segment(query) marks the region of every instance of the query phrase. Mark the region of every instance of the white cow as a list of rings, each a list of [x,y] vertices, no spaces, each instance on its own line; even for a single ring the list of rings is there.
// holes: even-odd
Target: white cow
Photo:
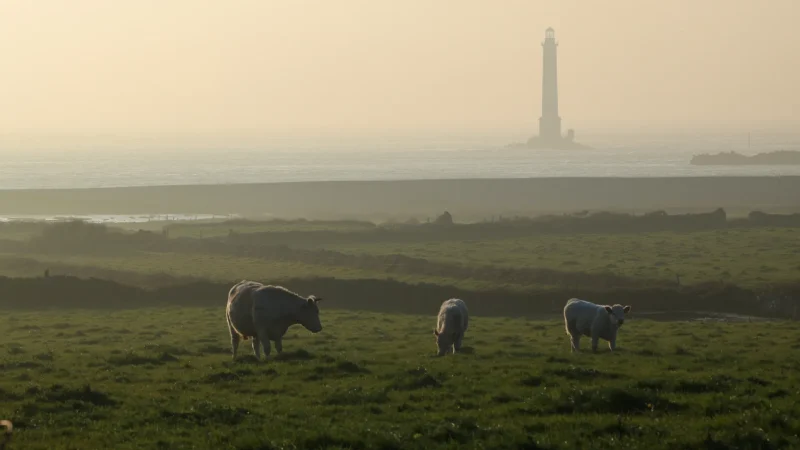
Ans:
[[[229,292],[226,310],[226,317],[230,332],[233,357],[235,359],[240,339],[253,338],[252,346],[255,356],[260,359],[260,343],[264,350],[265,357],[270,356],[270,340],[274,342],[277,353],[282,353],[282,339],[290,326],[299,324],[315,334],[322,330],[317,303],[322,299],[311,296],[305,298],[280,286],[271,286],[251,281],[241,281],[232,287]]]
[[[2,436],[2,442],[0,442],[0,450],[6,449],[7,444],[11,441],[12,436],[13,432],[13,425],[11,421],[5,420],[0,420],[0,427],[6,428]]]
[[[572,298],[568,301],[564,309],[564,317],[567,334],[571,337],[571,347],[573,352],[579,350],[579,343],[581,336],[592,337],[592,351],[597,351],[598,341],[601,338],[608,341],[610,350],[613,351],[616,347],[617,332],[624,322],[625,314],[631,310],[631,306],[624,306],[617,304],[612,306],[606,305],[599,305],[586,301]]]
[[[453,353],[458,352],[461,347],[464,334],[468,326],[468,312],[465,302],[459,299],[451,299],[444,302],[440,308],[437,320],[437,326],[434,330],[438,348],[438,355],[442,356],[452,349]]]

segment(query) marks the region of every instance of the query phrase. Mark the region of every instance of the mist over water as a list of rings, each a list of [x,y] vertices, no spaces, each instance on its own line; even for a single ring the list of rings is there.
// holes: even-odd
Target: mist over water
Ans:
[[[504,149],[505,144],[526,139],[525,135],[511,136],[452,137],[313,139],[299,138],[230,144],[214,142],[205,145],[172,143],[160,147],[134,140],[91,144],[68,144],[22,150],[0,149],[3,161],[0,167],[0,189],[88,188],[161,185],[226,184],[319,181],[567,177],[674,177],[697,176],[777,176],[800,175],[800,166],[693,166],[688,163],[694,154],[734,151],[745,154],[771,151],[800,149],[800,135],[783,133],[753,135],[749,149],[747,133],[615,136],[611,135],[583,135],[579,140],[595,148],[588,150],[562,151]]]

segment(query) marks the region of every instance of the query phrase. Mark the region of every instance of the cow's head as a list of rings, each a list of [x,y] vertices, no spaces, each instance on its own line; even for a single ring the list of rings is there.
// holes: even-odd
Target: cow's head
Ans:
[[[625,314],[631,310],[631,306],[624,306],[616,304],[612,306],[605,305],[604,307],[608,315],[610,323],[613,327],[618,328],[623,325],[625,318]]]
[[[298,322],[307,329],[313,333],[317,333],[323,330],[319,316],[319,309],[317,303],[323,299],[311,295],[306,299],[306,303],[302,306],[298,312]]]
[[[438,356],[443,356],[453,344],[452,336],[442,333],[435,329],[433,331],[434,337],[435,335],[438,351]]]

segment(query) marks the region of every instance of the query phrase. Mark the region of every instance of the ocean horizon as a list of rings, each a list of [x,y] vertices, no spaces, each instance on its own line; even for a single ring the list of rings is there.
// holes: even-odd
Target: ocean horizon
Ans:
[[[53,144],[20,150],[0,139],[0,190],[99,188],[154,186],[238,184],[290,182],[464,179],[498,179],[556,177],[697,177],[720,176],[800,176],[800,166],[694,166],[689,163],[694,154],[734,151],[747,154],[779,150],[800,150],[800,134],[756,134],[748,147],[747,134],[609,136],[595,135],[579,136],[577,141],[594,147],[587,150],[541,150],[507,149],[505,145],[525,140],[506,136],[393,138],[335,139],[288,139],[227,145],[218,142],[183,147],[178,143],[144,143],[140,140],[80,145],[75,143]]]

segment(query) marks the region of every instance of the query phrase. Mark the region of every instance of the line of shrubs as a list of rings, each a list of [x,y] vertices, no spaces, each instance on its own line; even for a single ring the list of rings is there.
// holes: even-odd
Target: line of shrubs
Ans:
[[[698,311],[792,318],[796,318],[800,285],[788,286],[761,293],[729,285],[711,284],[682,289],[644,288],[592,290],[584,289],[533,290],[526,292],[512,292],[500,289],[477,291],[439,285],[404,283],[392,280],[342,280],[333,278],[262,280],[284,286],[303,294],[314,294],[325,298],[325,307],[390,313],[431,314],[444,299],[455,297],[466,299],[475,315],[516,317],[560,313],[567,299],[576,297],[609,304],[617,303],[633,305],[638,312]],[[188,306],[223,307],[229,289],[236,280],[227,283],[199,281],[165,285],[151,290],[95,278],[88,279],[66,276],[52,276],[41,278],[16,278],[0,277],[0,308],[10,309],[87,308],[122,309],[161,306]]]
[[[371,227],[362,222],[344,221],[340,224],[361,225],[358,230],[347,231],[325,230],[268,231],[240,234],[233,229],[238,225],[258,223],[239,219],[215,224],[220,227],[230,227],[227,238],[267,245],[311,246],[333,244],[392,242],[407,243],[449,240],[459,240],[520,237],[540,233],[619,233],[669,231],[696,231],[748,227],[800,227],[800,214],[770,214],[757,211],[751,212],[747,218],[728,219],[725,211],[720,208],[712,212],[692,214],[669,214],[659,211],[638,215],[624,213],[583,211],[578,213],[553,216],[503,218],[485,222],[466,224],[455,223],[447,211],[432,223],[402,224],[389,224]],[[120,245],[131,243],[156,245],[169,237],[169,225],[160,233],[142,231],[132,234],[124,234],[103,225],[73,221],[45,225],[38,223],[0,223],[0,227],[12,228],[31,227],[36,234],[35,240],[44,245],[62,245],[69,242],[79,245],[101,238],[109,243]],[[306,221],[276,221],[280,223],[297,223]],[[318,222],[322,224],[334,225],[340,222]]]

